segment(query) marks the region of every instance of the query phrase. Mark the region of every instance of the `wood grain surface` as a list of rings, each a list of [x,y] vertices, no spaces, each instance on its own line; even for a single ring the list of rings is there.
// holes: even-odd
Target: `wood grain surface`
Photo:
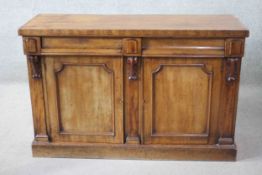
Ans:
[[[145,37],[209,37],[244,37],[248,36],[248,31],[238,20],[238,19],[230,15],[79,15],[70,15],[48,14],[40,14],[19,29],[19,35],[42,36],[119,36],[132,37],[136,36]]]
[[[23,36],[24,52],[27,56],[35,136],[33,144],[33,155],[47,157],[113,158],[146,159],[234,160],[236,159],[235,128],[241,63],[245,48],[245,38],[250,33],[235,17],[228,15],[55,15],[48,14],[37,16],[19,29],[19,34]]]

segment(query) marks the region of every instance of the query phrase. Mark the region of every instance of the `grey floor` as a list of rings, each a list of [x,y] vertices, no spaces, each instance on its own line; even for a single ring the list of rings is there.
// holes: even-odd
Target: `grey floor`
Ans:
[[[132,174],[143,174],[141,175],[160,174],[166,175],[173,174],[202,174],[230,175],[239,174],[258,175],[262,174],[262,134],[261,130],[262,122],[262,87],[241,87],[240,91],[239,106],[236,133],[236,140],[238,144],[238,162],[214,162],[192,161],[149,161],[127,160],[112,160],[78,159],[32,158],[30,145],[33,137],[32,121],[28,86],[25,84],[0,84],[0,171],[0,175],[4,175],[21,174],[25,175],[46,174],[50,175],[67,174],[116,174],[123,174],[127,175]]]

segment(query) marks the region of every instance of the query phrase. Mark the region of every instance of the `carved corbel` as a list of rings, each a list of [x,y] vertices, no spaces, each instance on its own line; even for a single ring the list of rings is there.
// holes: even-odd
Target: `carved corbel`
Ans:
[[[39,56],[41,51],[41,38],[39,37],[33,37],[29,36],[31,37],[23,37],[23,42],[24,52],[27,56],[31,69],[31,74],[33,79],[40,79],[41,77],[41,57]]]
[[[32,78],[35,79],[40,79],[42,75],[41,74],[41,60],[40,56],[34,55],[30,55],[29,54],[28,59],[30,62],[30,64],[32,68]]]
[[[136,57],[128,57],[127,60],[127,62],[129,65],[130,66],[129,71],[128,79],[131,80],[137,80],[138,78],[137,72],[138,70],[138,58]]]
[[[234,81],[238,80],[240,65],[240,58],[227,58],[226,61],[226,65],[225,63],[226,69],[226,82],[229,84],[233,83]]]

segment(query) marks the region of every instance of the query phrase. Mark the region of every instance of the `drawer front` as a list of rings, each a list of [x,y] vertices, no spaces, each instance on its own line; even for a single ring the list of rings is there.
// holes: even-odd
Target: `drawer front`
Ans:
[[[121,55],[122,53],[122,39],[118,38],[98,38],[76,37],[43,37],[41,41],[41,50],[42,54],[63,55],[68,54],[72,54],[97,55]]]
[[[210,57],[208,58],[215,57],[224,57],[225,47],[225,41],[222,39],[164,39],[162,38],[158,39],[154,39],[148,38],[150,39],[144,39],[143,42],[143,56],[148,57]]]
[[[62,57],[58,56],[47,56],[44,58],[46,70],[44,74],[46,83],[45,86],[47,97],[47,103],[49,112],[48,116],[51,135],[51,140],[54,142],[75,142],[98,143],[123,143],[123,106],[122,102],[123,96],[122,91],[122,59],[117,57],[111,58],[100,57],[66,56]]]
[[[174,59],[168,58],[155,59],[153,58],[144,58],[143,66],[144,72],[143,81],[144,105],[144,110],[143,114],[144,120],[143,130],[144,134],[144,144],[212,144],[216,143],[218,136],[217,126],[218,122],[221,73],[221,67],[222,59],[216,58],[211,59],[181,58]]]

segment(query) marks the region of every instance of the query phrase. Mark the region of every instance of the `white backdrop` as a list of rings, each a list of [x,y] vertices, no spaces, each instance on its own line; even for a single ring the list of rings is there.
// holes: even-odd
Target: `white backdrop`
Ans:
[[[223,175],[227,174],[234,175],[260,175],[262,171],[262,134],[261,129],[262,117],[261,118],[262,95],[262,0],[70,0],[0,0],[0,109],[1,113],[0,118],[0,174],[7,175],[44,175],[99,174],[123,174],[127,175],[140,174],[155,175],[159,174],[168,175],[179,174],[210,175],[214,174],[219,175]],[[26,60],[22,50],[22,39],[16,34],[19,27],[38,13],[71,13],[114,14],[232,14],[238,17],[250,30],[250,36],[247,40],[246,54],[243,61],[241,86],[240,91],[236,129],[236,141],[238,145],[238,162],[218,162],[166,161],[98,160],[82,159],[50,159],[32,158],[31,153],[31,142],[33,139],[33,134],[32,117],[30,105],[29,90],[27,82]]]
[[[250,30],[250,36],[247,40],[246,45],[247,47],[245,57],[243,63],[241,84],[260,84],[262,81],[262,61],[261,57],[262,53],[262,1],[258,0],[200,0],[199,1],[193,0],[74,0],[43,0],[0,0],[0,82],[22,82],[27,81],[25,58],[22,51],[22,46],[21,39],[17,34],[17,29],[23,24],[38,13],[75,13],[108,14],[232,14],[238,17]]]

